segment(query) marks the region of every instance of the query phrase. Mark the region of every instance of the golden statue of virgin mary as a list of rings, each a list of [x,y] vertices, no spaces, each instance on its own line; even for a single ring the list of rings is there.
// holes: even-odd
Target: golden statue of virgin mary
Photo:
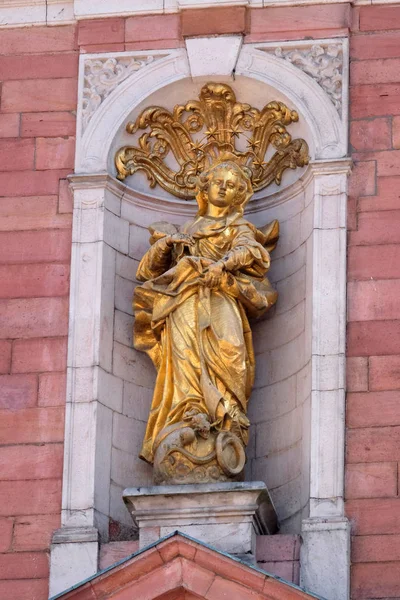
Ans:
[[[180,231],[169,223],[157,223],[150,227],[151,246],[140,262],[136,277],[143,284],[135,288],[133,303],[135,317],[134,330],[134,347],[148,354],[156,367],[157,377],[143,445],[140,457],[154,465],[155,483],[194,483],[242,479],[250,423],[247,417],[247,407],[254,379],[255,363],[249,317],[258,317],[274,305],[278,296],[266,277],[270,264],[270,251],[275,247],[280,231],[276,220],[260,231],[243,217],[245,207],[253,193],[252,177],[255,173],[244,164],[244,153],[233,153],[233,143],[218,139],[214,129],[208,123],[214,149],[219,142],[218,154],[207,168],[200,153],[197,164],[184,167],[195,171],[181,179],[170,181],[160,170],[156,171],[156,181],[164,186],[183,185],[193,190],[199,209],[194,219],[183,226]],[[132,148],[124,148],[117,154],[116,162],[132,173],[144,158],[143,153],[134,155]],[[296,166],[306,163],[307,155],[305,141],[297,145]],[[209,84],[201,91],[215,96],[217,86],[234,95],[228,86]],[[276,160],[283,170],[282,153]],[[240,105],[245,113],[250,111],[248,105]]]

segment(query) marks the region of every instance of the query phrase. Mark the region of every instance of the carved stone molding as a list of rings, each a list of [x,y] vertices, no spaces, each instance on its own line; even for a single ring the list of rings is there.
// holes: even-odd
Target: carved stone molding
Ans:
[[[345,71],[345,59],[344,55],[345,51],[343,40],[318,40],[320,41],[288,43],[273,46],[261,47],[259,49],[275,56],[290,63],[301,70],[313,79],[324,91],[328,96],[335,107],[341,118],[344,99]]]
[[[99,57],[86,59],[84,63],[84,76],[82,104],[82,133],[84,132],[90,121],[94,113],[106,98],[115,90],[118,85],[124,81],[132,74],[147,66],[157,60],[167,55],[166,54],[155,55],[107,57],[103,58]]]

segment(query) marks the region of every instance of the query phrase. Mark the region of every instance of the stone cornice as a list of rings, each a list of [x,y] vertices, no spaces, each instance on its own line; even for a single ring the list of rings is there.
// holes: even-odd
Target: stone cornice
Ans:
[[[297,6],[336,4],[349,4],[354,6],[373,5],[385,5],[398,4],[398,0],[136,0],[134,9],[131,0],[120,0],[120,2],[107,2],[103,0],[3,0],[0,10],[0,28],[11,28],[38,25],[58,25],[70,23],[86,19],[94,19],[121,16],[126,17],[138,15],[163,14],[177,13],[183,10],[217,7],[233,7],[242,6],[250,8],[284,7]]]

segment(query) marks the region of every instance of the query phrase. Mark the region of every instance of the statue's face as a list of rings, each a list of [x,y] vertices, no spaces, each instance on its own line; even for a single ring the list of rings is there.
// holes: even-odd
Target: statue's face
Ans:
[[[233,171],[225,168],[216,169],[213,173],[209,183],[208,194],[209,203],[219,207],[225,207],[232,204],[240,188],[240,179]]]

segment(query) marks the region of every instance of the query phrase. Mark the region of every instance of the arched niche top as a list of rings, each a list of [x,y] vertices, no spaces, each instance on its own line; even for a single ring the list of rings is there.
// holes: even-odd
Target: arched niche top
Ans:
[[[109,156],[116,133],[123,125],[135,109],[149,97],[168,85],[191,77],[191,69],[186,48],[172,50],[142,51],[81,56],[79,88],[77,138],[75,172],[83,174],[104,172],[109,170]],[[332,159],[344,157],[347,151],[346,119],[341,120],[328,95],[312,78],[300,69],[260,48],[260,44],[241,46],[236,68],[236,75],[257,80],[287,98],[308,125],[312,139],[306,139],[312,150],[311,159]],[[93,108],[88,122],[87,116],[88,104]],[[208,79],[218,77],[210,75]]]

